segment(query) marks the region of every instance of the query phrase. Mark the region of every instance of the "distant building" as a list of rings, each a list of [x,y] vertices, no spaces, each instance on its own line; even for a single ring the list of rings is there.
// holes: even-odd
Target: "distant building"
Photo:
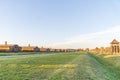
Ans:
[[[12,45],[8,45],[7,42],[7,41],[5,41],[5,44],[1,44],[0,47],[0,52],[7,52],[11,50]]]
[[[34,47],[32,46],[30,46],[30,44],[27,46],[22,47],[21,51],[22,50],[24,52],[33,52],[34,51]]]
[[[48,48],[41,47],[40,50],[40,52],[50,52],[50,49]]]
[[[86,48],[85,51],[88,52],[89,52],[89,48]]]
[[[15,45],[9,44],[8,45],[6,40],[5,43],[6,44],[1,44],[0,47],[0,52],[17,52],[21,51],[21,47],[17,46],[19,45],[13,44]]]
[[[40,50],[40,48],[38,47],[34,47],[34,52],[39,52]]]
[[[21,47],[17,45],[13,45],[13,47],[12,45],[10,51],[13,52],[21,52]]]
[[[50,52],[55,52],[55,49],[50,48]]]
[[[58,49],[50,48],[46,48],[42,47],[40,48],[36,46],[32,46],[29,44],[28,46],[24,46],[20,47],[19,45],[15,44],[7,44],[7,42],[6,40],[4,44],[0,44],[0,52],[75,52],[78,50],[76,49]]]
[[[60,52],[60,49],[55,49],[55,52]]]
[[[119,42],[115,39],[110,43],[111,45],[111,50],[112,54],[116,54],[120,52]]]

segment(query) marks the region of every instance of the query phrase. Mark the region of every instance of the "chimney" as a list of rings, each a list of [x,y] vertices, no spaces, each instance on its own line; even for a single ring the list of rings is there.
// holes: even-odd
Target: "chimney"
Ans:
[[[28,47],[30,47],[30,44],[28,44]]]
[[[5,41],[5,45],[7,45],[7,41]]]

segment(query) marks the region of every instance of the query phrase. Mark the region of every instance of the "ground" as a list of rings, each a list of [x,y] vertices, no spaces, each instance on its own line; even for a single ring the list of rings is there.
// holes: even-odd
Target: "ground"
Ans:
[[[43,54],[35,53],[28,54],[30,53],[22,53],[22,56],[21,53],[17,54],[18,53],[1,53],[2,56],[0,56],[0,80],[118,80],[120,79],[119,74],[120,76],[120,56],[102,55],[94,54],[83,52],[79,53],[47,53]]]

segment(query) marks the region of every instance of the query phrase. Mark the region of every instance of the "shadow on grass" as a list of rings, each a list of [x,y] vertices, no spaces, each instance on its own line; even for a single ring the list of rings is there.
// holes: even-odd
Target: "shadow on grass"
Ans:
[[[100,64],[101,62],[101,65],[108,71],[108,75],[109,74],[115,78],[110,80],[120,80],[120,75],[119,77],[120,73],[120,56],[117,56],[105,58],[103,57],[107,55],[102,55],[102,54],[100,55],[96,54],[88,53],[88,55],[94,58],[95,60],[96,58],[96,62],[97,60]]]

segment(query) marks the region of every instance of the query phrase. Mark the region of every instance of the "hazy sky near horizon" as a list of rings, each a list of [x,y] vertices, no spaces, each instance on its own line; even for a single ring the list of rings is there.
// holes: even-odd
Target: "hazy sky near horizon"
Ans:
[[[10,43],[16,43],[20,45],[28,45],[28,44],[40,46],[59,48],[87,48],[85,47],[93,48],[97,46],[99,47],[102,46],[109,46],[110,41],[115,38],[119,40],[120,42],[120,1],[118,0],[0,0],[0,44],[4,43],[4,41],[8,41]]]

